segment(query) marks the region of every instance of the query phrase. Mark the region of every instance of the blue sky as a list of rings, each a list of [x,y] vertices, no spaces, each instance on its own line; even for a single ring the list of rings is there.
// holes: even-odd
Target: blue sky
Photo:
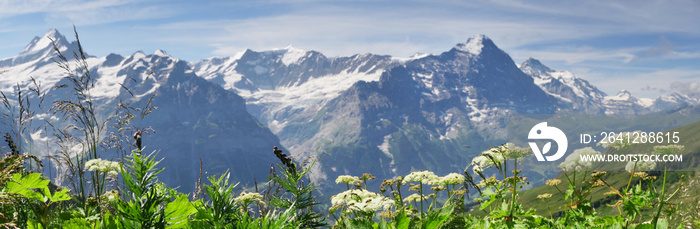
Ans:
[[[103,56],[112,53],[127,55],[139,50],[149,53],[162,48],[172,56],[191,61],[213,56],[229,56],[248,48],[255,50],[282,48],[290,44],[302,49],[319,51],[328,56],[344,56],[360,53],[373,53],[404,57],[419,53],[441,53],[477,34],[485,34],[518,63],[532,56],[555,70],[568,70],[613,95],[620,89],[626,89],[639,97],[653,97],[675,91],[684,93],[700,91],[700,1],[692,0],[664,1],[515,1],[508,0],[474,1],[329,1],[300,0],[292,1],[245,0],[241,1],[100,0],[96,1],[72,0],[56,1],[44,0],[0,1],[0,58],[17,55],[31,39],[55,28],[72,40],[72,25],[76,26],[84,46],[90,55]]]

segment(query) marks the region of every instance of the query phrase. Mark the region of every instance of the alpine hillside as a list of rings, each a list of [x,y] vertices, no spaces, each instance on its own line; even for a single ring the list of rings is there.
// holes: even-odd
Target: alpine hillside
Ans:
[[[655,99],[637,98],[624,91],[614,96],[607,95],[586,81],[567,71],[555,71],[532,58],[517,66],[511,57],[486,36],[476,35],[440,54],[422,54],[407,58],[370,54],[359,54],[347,57],[328,57],[319,52],[302,50],[291,46],[282,49],[263,51],[246,50],[234,56],[209,58],[193,62],[185,62],[159,50],[152,54],[137,52],[127,56],[112,54],[105,57],[88,57],[87,61],[95,81],[91,94],[99,106],[100,115],[107,116],[113,113],[117,104],[127,102],[136,106],[145,106],[150,100],[158,108],[137,123],[154,129],[143,139],[148,151],[158,150],[165,168],[161,178],[184,191],[191,191],[199,174],[199,157],[203,160],[205,174],[220,174],[227,170],[231,171],[235,181],[249,184],[266,176],[274,159],[271,148],[280,145],[299,162],[309,158],[317,159],[310,176],[325,190],[330,190],[337,175],[370,173],[378,177],[387,178],[425,169],[441,174],[462,170],[482,150],[502,143],[506,137],[506,117],[510,114],[584,113],[609,115],[624,114],[628,115],[647,114],[680,106],[694,106],[700,104],[699,98],[676,93]],[[0,91],[11,94],[17,84],[26,89],[32,76],[48,91],[61,83],[66,72],[54,63],[55,53],[51,44],[52,39],[63,53],[70,53],[77,49],[77,43],[70,42],[55,29],[31,41],[19,55],[0,60]],[[38,143],[51,138],[33,130],[29,137],[38,145],[32,151],[43,155],[56,153],[41,149]],[[41,117],[52,118],[53,114],[45,110]],[[68,96],[63,93],[51,93],[57,96]]]

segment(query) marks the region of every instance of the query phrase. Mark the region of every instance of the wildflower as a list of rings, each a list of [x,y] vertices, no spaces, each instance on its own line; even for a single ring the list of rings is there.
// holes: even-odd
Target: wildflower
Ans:
[[[432,172],[428,171],[419,171],[417,172],[413,172],[403,178],[405,182],[419,182],[423,184],[426,184],[431,185],[439,181],[439,177]]]
[[[582,171],[590,169],[592,166],[592,162],[589,160],[581,160],[581,157],[592,157],[595,155],[601,154],[590,147],[575,150],[571,155],[569,155],[558,167],[565,171]]]
[[[491,167],[497,164],[501,164],[505,159],[504,155],[507,151],[507,146],[497,146],[487,149],[489,150],[484,151],[478,156],[472,159],[472,164],[474,173],[479,173],[486,169]]]
[[[352,185],[352,184],[359,183],[360,181],[360,179],[358,177],[354,176],[344,175],[339,175],[335,181],[337,184],[344,183]]]
[[[443,186],[435,186],[430,188],[435,192],[437,192],[442,191],[447,189]]]
[[[329,208],[329,212],[332,214],[336,211],[342,207],[342,205],[334,205]]]
[[[482,188],[484,187],[496,185],[495,184],[499,182],[495,176],[493,176],[479,182],[478,186]]]
[[[456,173],[452,173],[440,178],[438,182],[441,185],[455,185],[463,183],[465,181],[465,177],[463,175]]]
[[[238,197],[237,197],[233,199],[237,202],[241,202],[246,204],[252,202],[261,202],[262,204],[262,195],[258,193],[252,192],[253,193],[242,192],[241,193]]]
[[[536,197],[539,199],[548,199],[552,197],[552,194],[548,193],[543,194],[539,195]]]
[[[450,194],[453,195],[459,195],[461,196],[465,194],[466,190],[459,190],[455,191],[450,191]]]
[[[368,212],[373,212],[381,210],[389,210],[394,204],[393,200],[376,193],[365,190],[361,190],[353,189],[340,193],[336,195],[331,198],[331,202],[334,206],[337,205],[344,205],[348,207],[348,210],[354,210]]]
[[[390,187],[394,185],[396,182],[396,180],[390,179],[385,179],[380,186],[380,188],[387,187],[385,186],[390,186]]]
[[[591,174],[591,178],[595,180],[599,179],[607,174],[607,172],[603,171],[596,171]]]
[[[107,192],[102,196],[107,199],[107,201],[112,203],[116,201],[119,197],[119,192],[116,190],[112,190]]]
[[[503,145],[503,149],[506,151],[506,155],[507,157],[516,159],[523,158],[532,152],[531,148],[525,148],[517,147],[512,143],[507,143]]]
[[[648,175],[646,172],[634,172],[633,177],[638,177],[644,179],[649,176]]]
[[[106,173],[111,176],[115,176],[118,175],[118,171],[120,167],[119,163],[114,161],[104,160],[98,158],[96,159],[88,160],[85,164],[85,166],[86,170],[91,171],[97,171],[101,172]]]
[[[674,154],[684,150],[684,146],[682,145],[666,145],[664,146],[655,146],[654,148],[654,152],[658,154]]]
[[[372,180],[376,179],[376,177],[371,175],[372,174],[366,173],[364,173],[362,177],[361,176],[360,180]]]
[[[379,216],[386,219],[393,219],[395,215],[396,214],[392,211],[384,211],[380,213]]]
[[[403,201],[408,203],[416,201],[417,202],[427,199],[428,198],[419,194],[412,194],[405,198],[404,199]]]
[[[632,161],[628,162],[625,168],[626,171],[631,173],[634,171],[651,171],[655,169],[656,167],[656,162],[650,160],[648,161]]]
[[[597,187],[605,185],[605,182],[604,181],[600,179],[596,179],[592,184],[592,187]]]
[[[652,181],[657,179],[657,176],[647,176],[643,178],[645,181]]]
[[[559,185],[562,181],[559,179],[554,178],[546,181],[546,185],[551,186],[555,186]]]

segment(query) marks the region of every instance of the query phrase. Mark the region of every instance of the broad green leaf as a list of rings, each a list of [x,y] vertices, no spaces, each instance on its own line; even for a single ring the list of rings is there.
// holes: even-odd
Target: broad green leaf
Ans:
[[[480,204],[480,210],[483,210],[484,209],[493,203],[496,199],[497,198],[491,198],[487,201],[485,201]]]
[[[669,223],[668,223],[667,219],[663,218],[659,218],[661,219],[658,219],[657,223],[657,227],[655,228],[660,229],[667,229],[669,227]]]
[[[482,195],[485,196],[490,196],[495,195],[495,193],[493,189],[494,188],[488,187],[483,190],[482,191]]]
[[[52,202],[57,202],[66,201],[71,199],[70,195],[68,193],[68,189],[61,189],[60,191],[56,191],[53,195],[52,200]]]
[[[411,219],[407,216],[403,210],[395,217],[396,224],[395,222],[396,228],[397,229],[407,229],[409,228]]]
[[[166,228],[180,228],[186,226],[187,222],[188,216],[195,214],[197,210],[189,201],[186,195],[180,195],[173,201],[167,204],[165,210],[166,215],[168,219],[169,226]]]

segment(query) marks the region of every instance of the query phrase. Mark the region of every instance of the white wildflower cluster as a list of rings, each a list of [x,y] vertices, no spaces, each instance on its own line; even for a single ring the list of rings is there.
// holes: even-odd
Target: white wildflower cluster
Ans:
[[[331,200],[332,205],[336,206],[345,205],[349,211],[353,210],[367,212],[375,212],[381,210],[390,210],[391,207],[394,206],[394,202],[392,199],[385,197],[380,194],[365,190],[351,189],[338,194],[332,197]]]
[[[439,182],[440,178],[432,172],[428,171],[419,171],[417,172],[413,172],[403,178],[403,182],[407,183],[408,182],[419,182],[423,184],[427,184],[430,185],[435,184]]]
[[[86,170],[91,171],[97,171],[101,172],[106,173],[110,176],[117,176],[120,168],[120,164],[119,163],[114,161],[104,160],[97,158],[99,159],[95,159],[89,160],[85,163],[85,166]]]
[[[592,167],[592,163],[589,159],[588,161],[581,160],[582,155],[584,157],[596,155],[601,154],[590,147],[585,148],[575,150],[571,155],[569,155],[558,167],[565,171],[584,171],[589,169]]]
[[[465,181],[465,177],[463,175],[456,173],[451,173],[443,177],[440,177],[437,183],[437,184],[442,185],[454,185],[461,184]]]
[[[344,183],[346,184],[353,185],[357,183],[360,183],[360,179],[356,176],[345,175],[341,175],[339,176],[338,176],[336,180],[335,179],[336,184]]]
[[[419,194],[412,194],[405,198],[404,198],[403,202],[409,203],[414,202],[419,202],[427,199],[427,197]]]
[[[245,192],[241,192],[241,194],[237,197],[233,199],[237,202],[240,202],[246,204],[252,202],[258,202],[263,203],[262,198],[263,198],[261,194],[254,192],[249,192],[251,193]]]
[[[119,192],[116,190],[111,190],[106,192],[103,194],[103,198],[105,198],[108,202],[113,203],[117,200],[119,199]]]
[[[633,172],[637,172],[650,171],[655,169],[656,167],[656,162],[651,160],[647,160],[649,161],[632,161],[628,162],[625,168],[626,171],[631,173]]]
[[[654,149],[654,153],[661,154],[674,154],[680,152],[684,150],[684,146],[682,145],[677,145],[671,144],[673,145],[655,146]]]
[[[484,170],[493,166],[494,166],[494,162],[501,164],[505,159],[504,154],[507,152],[508,144],[504,144],[506,145],[492,147],[488,150],[484,151],[478,156],[473,159],[471,164],[473,167],[473,171],[476,173],[482,172]]]
[[[511,158],[518,159],[523,158],[532,152],[532,149],[528,147],[526,148],[518,147],[513,143],[507,143],[502,146],[502,151],[503,149],[506,153],[506,157]]]
[[[471,165],[474,173],[479,173],[486,169],[492,167],[496,164],[500,164],[504,162],[506,158],[510,158],[518,160],[523,158],[532,152],[531,148],[523,148],[515,146],[515,144],[511,143],[507,143],[500,146],[491,147],[487,150],[482,152],[479,156],[473,158]]]

